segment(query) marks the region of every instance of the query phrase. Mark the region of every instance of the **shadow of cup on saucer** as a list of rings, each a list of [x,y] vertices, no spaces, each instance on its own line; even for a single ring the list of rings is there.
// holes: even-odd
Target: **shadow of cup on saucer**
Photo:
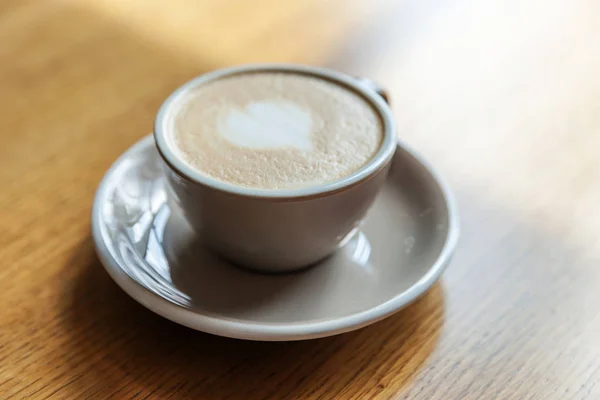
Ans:
[[[164,262],[171,266],[169,270],[172,285],[189,298],[190,306],[208,313],[242,315],[265,304],[275,301],[279,293],[290,289],[295,284],[291,274],[287,277],[282,275],[282,279],[269,280],[262,279],[264,275],[241,268],[232,264],[207,248],[202,240],[190,230],[180,214],[172,213],[164,229],[164,238],[162,245],[166,260]]]
[[[418,301],[385,320],[357,331],[327,338],[297,342],[257,342],[228,339],[197,332],[170,322],[146,310],[120,290],[103,269],[94,252],[92,240],[88,239],[79,246],[68,265],[81,269],[75,279],[65,283],[65,316],[63,320],[71,339],[64,342],[65,353],[73,355],[65,360],[79,377],[68,389],[70,395],[122,398],[137,393],[155,398],[170,396],[177,398],[246,398],[251,394],[259,397],[283,399],[304,398],[324,393],[333,395],[352,390],[352,386],[361,386],[361,392],[374,395],[385,388],[399,390],[410,383],[435,347],[444,318],[444,296],[442,286],[438,283]],[[95,359],[93,368],[80,371],[83,359]],[[385,376],[395,376],[393,381],[380,382],[377,378],[382,370],[388,371]]]
[[[162,262],[169,271],[173,287],[188,297],[192,307],[201,312],[226,318],[236,318],[265,323],[279,323],[302,322],[355,312],[357,308],[365,306],[361,301],[365,296],[370,301],[368,294],[349,293],[353,288],[366,287],[365,292],[372,289],[369,282],[378,280],[377,273],[366,264],[352,259],[360,246],[369,246],[368,241],[362,233],[357,234],[346,246],[319,263],[300,271],[278,274],[265,274],[244,269],[223,259],[208,249],[199,237],[191,231],[179,213],[173,212],[165,226],[162,244],[165,258]]]

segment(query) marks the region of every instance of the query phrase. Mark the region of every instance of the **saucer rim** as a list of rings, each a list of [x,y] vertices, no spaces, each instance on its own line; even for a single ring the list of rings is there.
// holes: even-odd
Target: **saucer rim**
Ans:
[[[102,216],[102,206],[107,198],[107,190],[116,170],[129,155],[148,145],[154,145],[153,134],[144,137],[128,148],[111,166],[102,179],[96,192],[92,208],[91,229],[97,255],[106,271],[122,290],[139,303],[157,314],[174,322],[202,332],[238,339],[272,341],[304,340],[334,335],[358,329],[383,319],[405,307],[422,295],[437,281],[448,265],[455,251],[460,232],[457,205],[453,194],[445,180],[423,157],[400,140],[397,141],[397,147],[411,156],[426,170],[438,186],[444,200],[448,217],[448,228],[445,241],[440,253],[427,272],[416,282],[407,289],[399,293],[392,298],[372,308],[339,318],[297,323],[266,323],[224,318],[203,313],[173,303],[145,288],[129,276],[125,272],[111,254],[107,247],[100,223]]]

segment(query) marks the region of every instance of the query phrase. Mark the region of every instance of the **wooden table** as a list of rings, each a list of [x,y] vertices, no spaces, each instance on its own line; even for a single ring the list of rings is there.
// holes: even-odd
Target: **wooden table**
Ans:
[[[289,399],[599,399],[600,391],[600,3],[596,0],[311,0],[289,1],[95,0],[83,1],[5,0],[0,3],[0,261],[0,398]],[[210,336],[168,322],[135,303],[110,280],[94,254],[89,217],[94,191],[103,174],[118,155],[152,129],[153,116],[163,99],[182,82],[206,71],[227,65],[261,61],[295,62],[322,65],[379,80],[390,89],[401,136],[435,163],[455,188],[462,218],[462,239],[454,261],[440,283],[416,303],[383,322],[355,332],[325,339],[291,343],[245,342]]]

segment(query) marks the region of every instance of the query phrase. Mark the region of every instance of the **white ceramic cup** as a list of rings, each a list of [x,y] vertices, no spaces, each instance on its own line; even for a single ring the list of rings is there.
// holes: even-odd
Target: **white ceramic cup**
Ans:
[[[206,244],[223,257],[241,266],[265,272],[278,272],[291,271],[313,264],[334,252],[345,240],[354,234],[385,180],[397,143],[395,127],[390,110],[381,96],[366,82],[326,69],[295,65],[260,64],[221,69],[198,77],[186,83],[169,96],[160,108],[155,121],[154,134],[157,147],[164,161],[170,202],[179,207],[193,229],[201,235]],[[365,166],[343,178],[333,182],[299,189],[272,190],[243,187],[216,180],[193,169],[176,155],[166,123],[174,103],[192,89],[207,82],[231,75],[257,71],[279,71],[310,75],[337,83],[354,91],[368,100],[379,114],[383,123],[384,137],[380,149]]]

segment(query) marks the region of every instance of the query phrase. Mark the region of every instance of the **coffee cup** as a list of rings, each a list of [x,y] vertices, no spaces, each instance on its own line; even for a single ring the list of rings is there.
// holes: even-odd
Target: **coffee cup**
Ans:
[[[204,243],[218,254],[240,266],[263,272],[287,272],[309,266],[330,255],[355,233],[385,180],[397,143],[395,127],[389,107],[373,87],[364,81],[327,69],[295,65],[261,64],[222,69],[202,75],[186,83],[169,96],[160,108],[155,120],[154,135],[156,145],[163,161],[170,204],[179,208],[191,227],[200,235]],[[340,130],[314,154],[300,147],[281,154],[272,149],[248,149],[225,158],[218,162],[207,162],[207,167],[196,168],[191,157],[182,156],[181,144],[176,142],[174,119],[184,100],[204,90],[230,94],[233,102],[252,95],[253,90],[268,91],[271,84],[262,84],[259,80],[269,78],[275,91],[289,83],[291,89],[281,90],[284,97],[295,90],[309,103],[319,103],[312,124],[326,133],[328,128]],[[209,95],[204,92],[189,109],[198,104],[198,112],[189,118],[201,117],[213,107],[221,119],[219,129],[232,133],[230,138],[207,139],[222,142],[248,139],[241,134],[258,126],[256,133],[262,135],[268,133],[272,126],[255,125],[264,119],[264,113],[278,117],[278,129],[285,131],[287,119],[299,121],[288,128],[297,133],[309,114],[296,110],[295,105],[286,103],[283,107],[286,118],[279,118],[276,114],[279,106],[263,102],[223,114],[222,100],[216,98],[214,107]],[[335,140],[343,140],[344,129],[357,130],[364,122],[360,112],[369,112],[375,116],[380,134],[377,144],[364,162],[355,154],[339,152],[343,158],[332,160]],[[294,184],[281,188],[273,177],[281,178],[286,186],[295,168],[303,174],[297,178],[310,180],[314,174],[326,175],[356,158],[358,163],[340,177],[332,175],[321,182]],[[197,146],[198,151],[210,152],[198,157],[209,161],[220,157],[220,148],[209,141]],[[335,124],[320,120],[345,107],[360,114],[360,120],[353,121],[351,114],[346,118],[337,118]],[[272,155],[281,158],[276,171],[260,166]],[[349,144],[344,143],[349,149],[364,148],[367,141],[362,137]],[[265,174],[257,185],[251,178],[254,170]],[[319,92],[313,95],[308,89],[303,90],[303,78]],[[285,144],[310,145],[290,136]],[[235,94],[236,84],[250,87]],[[315,174],[312,165],[327,164]],[[253,165],[246,169],[238,166],[246,160]],[[353,96],[350,102],[334,96]],[[227,81],[221,89],[213,83]],[[234,163],[228,172],[227,162]],[[304,167],[304,158],[311,160]],[[240,183],[234,179],[247,179]]]

